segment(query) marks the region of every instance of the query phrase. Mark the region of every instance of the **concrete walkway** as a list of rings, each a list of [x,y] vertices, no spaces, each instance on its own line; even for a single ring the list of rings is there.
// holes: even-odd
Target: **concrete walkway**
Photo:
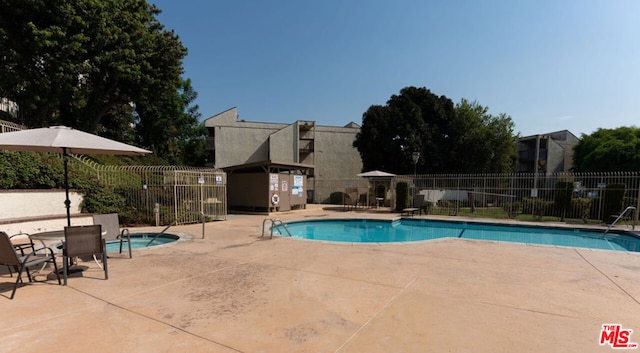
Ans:
[[[4,271],[0,277],[0,352],[40,352],[44,350],[75,352],[613,352],[611,345],[598,345],[603,324],[612,323],[633,330],[630,342],[640,342],[640,254],[452,239],[400,244],[356,244],[319,242],[279,237],[269,240],[260,237],[263,216],[232,216],[226,221],[208,223],[202,240],[202,225],[172,227],[170,231],[191,234],[194,239],[166,247],[136,251],[132,260],[115,254],[109,260],[110,279],[106,281],[94,262],[83,263],[91,268],[61,287],[53,280],[24,285],[18,289],[14,300],[8,300],[12,279]],[[313,208],[277,216],[284,220],[321,217],[362,217],[362,213],[329,211]],[[365,215],[388,218],[396,215],[386,213]]]

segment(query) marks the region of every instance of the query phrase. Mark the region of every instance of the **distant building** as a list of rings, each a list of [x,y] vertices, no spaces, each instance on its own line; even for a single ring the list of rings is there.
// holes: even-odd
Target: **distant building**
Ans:
[[[579,138],[567,130],[560,131],[543,134],[529,136],[518,139],[516,144],[519,157],[518,166],[518,172],[529,173],[541,173],[550,174],[562,172],[570,172],[573,167],[573,148],[579,142]]]
[[[243,165],[253,166],[260,165],[268,166],[269,162],[282,170],[288,165],[294,173],[306,173],[307,183],[305,193],[308,202],[320,203],[328,201],[330,193],[336,189],[322,186],[321,181],[325,179],[355,178],[362,170],[362,163],[359,153],[353,145],[356,135],[360,130],[360,126],[352,122],[342,127],[317,125],[315,121],[299,120],[291,124],[250,122],[239,119],[237,109],[235,107],[204,120],[209,135],[206,140],[206,147],[208,154],[207,165],[222,169],[235,170],[247,170]],[[232,178],[230,174],[229,180],[231,189]],[[230,199],[229,207],[233,206]]]
[[[18,105],[14,102],[5,98],[0,98],[0,119],[5,119],[14,120],[17,118],[18,114]]]

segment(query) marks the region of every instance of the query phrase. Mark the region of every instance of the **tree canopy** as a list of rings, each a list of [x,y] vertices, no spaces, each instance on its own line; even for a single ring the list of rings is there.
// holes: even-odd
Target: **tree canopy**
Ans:
[[[599,129],[590,135],[583,134],[578,144],[574,147],[573,162],[575,171],[580,172],[635,171],[640,170],[640,128],[636,127],[620,127],[615,129]]]
[[[401,90],[399,95],[393,95],[385,106],[373,105],[363,115],[363,122],[361,130],[357,135],[353,145],[357,148],[362,158],[364,170],[378,169],[401,174],[413,174],[414,164],[412,157],[413,152],[420,152],[420,158],[415,166],[418,173],[457,173],[510,172],[514,170],[516,155],[512,119],[504,113],[494,117],[488,113],[488,109],[475,102],[470,102],[464,99],[456,106],[447,96],[437,96],[426,88],[406,87]]]
[[[197,111],[178,111],[165,108],[174,104],[184,92],[183,61],[188,52],[175,33],[166,29],[155,17],[162,11],[145,0],[0,0],[0,96],[19,104],[17,122],[30,127],[64,125],[130,143],[135,141],[145,143],[142,147],[152,148],[159,153],[164,153],[186,136],[185,129],[198,129]],[[172,133],[160,143],[136,136],[135,124],[163,126],[167,130],[179,130],[181,133]],[[163,113],[172,115],[149,114],[138,107],[162,106]],[[189,94],[195,96],[195,91],[188,83]],[[185,119],[185,115],[195,115],[196,119]],[[189,109],[188,105],[182,104],[182,108]]]
[[[178,91],[174,91],[172,96],[161,102],[154,101],[150,102],[140,101],[136,106],[136,110],[141,117],[147,117],[136,124],[136,136],[140,145],[149,146],[154,153],[161,155],[170,163],[175,164],[204,165],[204,140],[207,134],[204,124],[199,123],[198,106],[192,104],[198,94],[192,89],[191,80],[182,80]]]

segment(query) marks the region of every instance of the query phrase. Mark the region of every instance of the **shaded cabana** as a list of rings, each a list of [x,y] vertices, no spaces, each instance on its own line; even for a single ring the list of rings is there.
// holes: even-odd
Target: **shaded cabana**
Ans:
[[[229,209],[264,212],[279,211],[287,211],[293,209],[306,208],[308,187],[307,182],[307,177],[313,170],[315,166],[305,164],[281,162],[267,160],[222,168],[227,174],[227,192]]]
[[[376,205],[380,205],[380,201],[384,202],[386,197],[384,195],[380,196],[376,194],[377,190],[376,191],[376,186],[378,182],[389,182],[389,189],[390,187],[390,181],[397,175],[379,170],[373,170],[366,172],[357,174],[357,176],[369,179],[373,186],[373,194],[376,199]],[[370,205],[372,200],[368,200],[368,202]],[[379,199],[382,198],[382,200]]]

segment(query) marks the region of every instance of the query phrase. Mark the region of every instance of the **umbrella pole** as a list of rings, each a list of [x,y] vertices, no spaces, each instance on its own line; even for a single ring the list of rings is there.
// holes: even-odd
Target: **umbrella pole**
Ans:
[[[65,187],[65,193],[66,199],[64,203],[65,203],[67,218],[67,226],[71,226],[70,217],[70,200],[69,195],[68,174],[68,156],[66,147],[64,147],[63,150],[64,175]]]

